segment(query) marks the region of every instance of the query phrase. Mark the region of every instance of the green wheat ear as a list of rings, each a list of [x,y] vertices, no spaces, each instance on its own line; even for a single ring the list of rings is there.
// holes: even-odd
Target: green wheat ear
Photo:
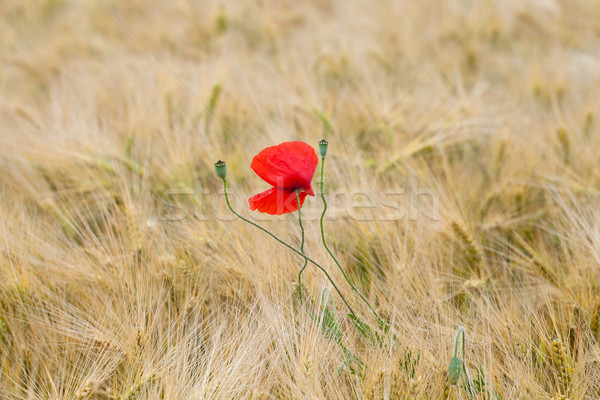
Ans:
[[[205,132],[208,133],[210,129],[213,119],[215,115],[215,110],[222,91],[222,86],[218,83],[213,87],[209,101],[206,107],[205,128]]]
[[[225,12],[225,8],[221,6],[215,18],[216,26],[218,33],[223,33],[227,31],[229,24],[229,20]]]
[[[568,163],[570,159],[571,148],[569,136],[567,130],[563,127],[561,127],[557,129],[557,134],[560,145],[563,158],[564,163]]]
[[[586,113],[582,129],[584,137],[589,138],[594,126],[594,112],[590,110]]]
[[[569,395],[573,372],[565,347],[561,339],[556,337],[551,340],[552,359],[558,376],[559,386],[559,394],[565,398]]]
[[[600,342],[600,298],[599,298],[596,303],[592,311],[592,314],[590,322],[590,328],[593,335],[596,340],[596,341]]]

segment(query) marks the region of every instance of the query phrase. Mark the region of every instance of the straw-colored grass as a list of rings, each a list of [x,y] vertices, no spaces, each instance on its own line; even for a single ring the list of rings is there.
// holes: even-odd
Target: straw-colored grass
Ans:
[[[458,327],[466,328],[465,364],[476,385],[473,398],[542,399],[568,395],[570,399],[597,399],[600,395],[600,120],[600,8],[595,0],[401,1],[226,1],[2,0],[0,8],[0,399],[470,399],[465,379],[451,386],[447,373]],[[228,212],[212,163],[225,159],[234,207],[299,248],[297,213],[274,218],[248,211],[246,198],[269,187],[249,169],[252,157],[265,147],[297,139],[315,146],[324,137],[330,142],[324,177],[329,204],[325,229],[328,243],[358,288],[392,326],[381,348],[369,344],[352,323],[338,295],[332,292],[338,319],[327,332],[299,304],[295,282],[304,260]],[[327,267],[351,304],[368,324],[376,325],[367,307],[349,287],[322,246],[318,218],[322,205],[318,197],[307,197],[304,209],[307,254]],[[323,290],[331,286],[310,263],[302,280],[310,308],[319,315],[337,316]],[[365,366],[358,373],[334,336]]]

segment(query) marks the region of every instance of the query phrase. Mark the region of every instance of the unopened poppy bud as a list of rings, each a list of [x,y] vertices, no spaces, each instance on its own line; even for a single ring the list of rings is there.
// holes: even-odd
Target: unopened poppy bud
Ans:
[[[226,167],[226,163],[223,161],[219,160],[214,164],[215,168],[215,173],[216,171],[217,176],[224,180],[226,177],[227,170]]]
[[[450,362],[448,369],[449,379],[450,383],[453,385],[457,384],[461,374],[462,370],[462,363],[457,357],[453,357]]]
[[[328,149],[328,143],[327,141],[323,139],[324,140],[319,141],[318,146],[319,144],[319,150],[321,157],[325,157],[326,154]]]

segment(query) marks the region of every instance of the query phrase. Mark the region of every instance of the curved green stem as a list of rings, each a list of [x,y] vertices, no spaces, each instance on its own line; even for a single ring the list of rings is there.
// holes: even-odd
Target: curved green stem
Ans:
[[[454,357],[457,357],[458,351],[459,339],[459,337],[460,339],[462,334],[462,351],[463,359],[464,361],[465,353],[464,354],[465,346],[465,328],[463,327],[459,327],[455,338]]]
[[[323,188],[324,184],[324,169],[325,157],[321,157],[320,184],[320,196],[323,202],[324,206],[320,219],[320,226],[321,232],[322,242],[326,250],[335,263],[345,279],[352,289],[362,300],[369,308],[377,320],[379,324],[383,327],[387,326],[387,325],[374,309],[368,300],[355,286],[351,281],[343,269],[341,265],[337,259],[329,248],[326,241],[324,230],[324,225],[323,223],[325,214],[327,210],[327,203],[325,197]]]
[[[302,222],[301,209],[301,205],[298,190],[295,191],[298,208],[298,218],[299,224],[301,231],[301,241],[300,250],[304,258],[304,264],[298,274],[298,292],[299,296],[300,304],[302,304],[302,289],[301,276],[308,264],[308,260],[305,256],[304,251],[305,233]]]
[[[295,248],[279,238],[265,228],[249,220],[241,215],[233,209],[229,201],[227,192],[227,188],[226,179],[223,179],[223,184],[224,194],[227,205],[231,212],[244,221],[252,225],[266,233],[280,243],[297,254],[301,256],[306,260],[314,265],[322,271],[333,287],[341,298],[344,303],[351,313],[351,314],[356,315],[356,314],[352,308],[346,300],[340,290],[324,267]]]

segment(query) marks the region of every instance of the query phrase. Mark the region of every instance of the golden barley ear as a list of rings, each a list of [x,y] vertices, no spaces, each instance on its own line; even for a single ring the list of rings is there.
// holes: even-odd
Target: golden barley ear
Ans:
[[[309,355],[303,363],[303,367],[305,375],[308,378],[312,377],[314,372],[313,358]]]
[[[564,395],[565,399],[570,393],[573,371],[567,353],[566,349],[561,339],[556,337],[551,340],[552,359],[557,373],[559,386],[559,394]]]
[[[553,285],[558,286],[559,280],[555,272],[553,271],[552,266],[547,263],[543,256],[537,253],[533,247],[522,238],[517,238],[517,243],[524,248],[528,255],[530,264],[536,267],[537,271],[540,275],[542,277]]]
[[[463,245],[464,249],[465,259],[477,274],[479,271],[479,264],[482,258],[482,253],[473,237],[460,222],[455,220],[451,222],[451,228],[455,235]]]
[[[410,378],[409,381],[409,394],[414,397],[417,393],[420,387],[422,380],[422,376],[420,375],[415,378]]]
[[[75,399],[80,400],[89,398],[93,393],[95,384],[96,383],[89,379],[85,381],[84,386],[77,390],[75,394]]]
[[[132,204],[127,204],[124,209],[125,214],[126,230],[127,234],[130,239],[130,244],[133,252],[137,252],[138,250],[142,248],[143,239],[139,224],[139,210]]]

